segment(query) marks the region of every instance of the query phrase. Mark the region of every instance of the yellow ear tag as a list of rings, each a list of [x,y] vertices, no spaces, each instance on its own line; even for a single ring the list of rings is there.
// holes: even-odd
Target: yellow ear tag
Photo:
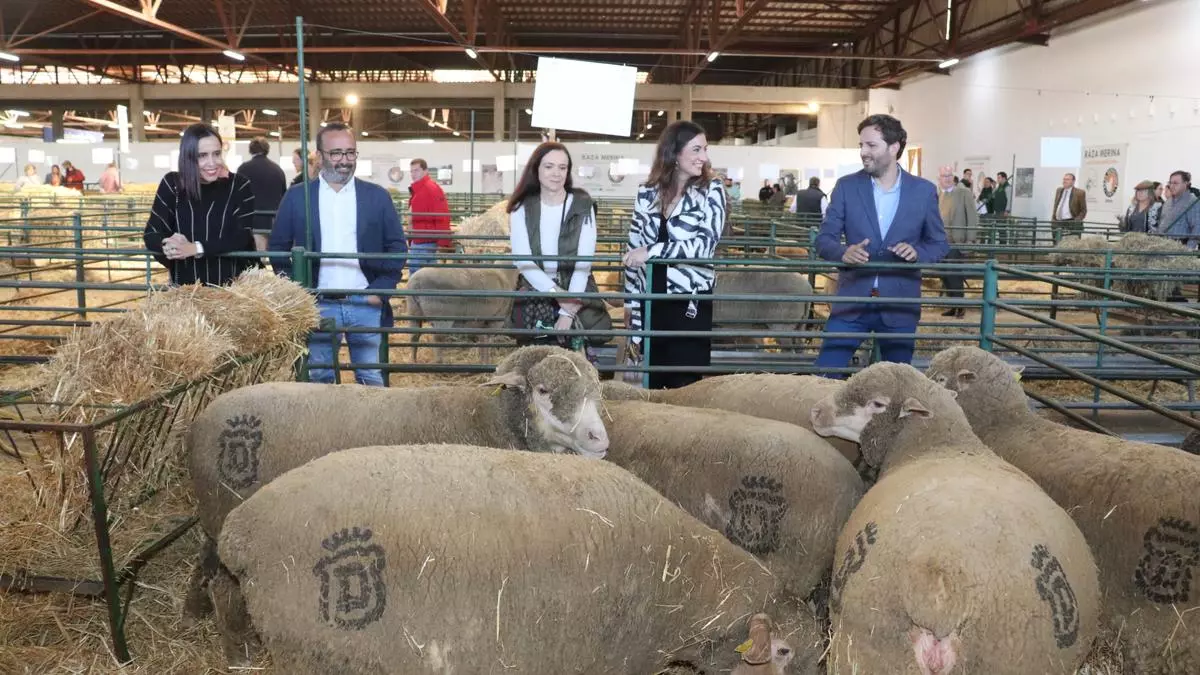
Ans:
[[[1015,381],[1020,382],[1022,377],[1022,373],[1019,371],[1013,371],[1013,376]]]
[[[751,647],[753,643],[753,639],[749,639],[736,647],[735,650],[736,653],[743,654]]]
[[[494,397],[499,396],[504,388],[503,385],[498,385],[493,391],[490,395]]]

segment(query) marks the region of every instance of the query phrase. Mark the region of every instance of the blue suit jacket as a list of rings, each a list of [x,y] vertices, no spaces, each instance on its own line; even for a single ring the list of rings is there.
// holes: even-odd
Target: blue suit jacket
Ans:
[[[931,182],[901,170],[899,206],[886,238],[882,236],[874,200],[871,177],[863,170],[839,179],[835,186],[816,243],[817,255],[828,261],[840,261],[849,245],[869,240],[867,248],[871,262],[906,262],[888,249],[904,241],[916,250],[919,263],[933,263],[942,260],[949,249],[938,205],[937,189]],[[879,296],[884,297],[920,297],[920,268],[887,270],[846,267],[839,270],[837,295],[841,297],[869,297],[876,275],[879,279]],[[891,327],[913,326],[920,317],[920,307],[915,304],[884,305],[881,317],[884,324]],[[833,303],[831,315],[850,320],[857,318],[868,305],[861,303]]]
[[[357,248],[359,253],[407,253],[405,233],[389,193],[381,186],[355,178],[355,189],[357,212]],[[321,240],[319,194],[319,178],[304,184],[293,185],[283,197],[270,235],[268,247],[270,251],[289,251],[294,247],[306,247],[306,234],[304,212],[304,189],[309,190],[312,219],[313,251],[322,251]],[[399,284],[405,261],[402,256],[392,259],[360,259],[359,264],[370,289],[395,289]],[[272,266],[279,274],[293,278],[292,260],[288,257],[272,257]],[[381,325],[389,326],[393,324],[393,313],[385,296]],[[315,285],[319,279],[320,259],[310,259],[311,279]]]

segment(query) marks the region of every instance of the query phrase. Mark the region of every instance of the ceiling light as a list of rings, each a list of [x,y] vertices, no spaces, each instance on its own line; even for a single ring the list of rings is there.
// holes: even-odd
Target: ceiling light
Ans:
[[[395,115],[402,115],[403,111],[399,108],[392,108],[391,107],[390,112]]]
[[[355,94],[352,93],[345,96],[345,103],[352,106],[358,105],[359,101],[359,97]]]
[[[478,59],[478,54],[473,48],[467,47],[464,52],[472,59]]]
[[[426,123],[430,127],[434,127],[436,126],[435,122],[431,121],[430,121]]]
[[[836,48],[840,46],[840,43],[836,42],[832,43],[832,48]]]
[[[657,116],[660,117],[664,116],[665,112],[666,111],[660,110],[657,112]]]
[[[261,111],[264,115],[273,116],[277,116],[278,114],[279,113],[275,110],[271,109],[262,109],[262,111]]]
[[[817,113],[820,108],[820,104],[815,101],[808,103],[808,107],[809,111],[813,113]]]
[[[279,131],[273,131],[269,132],[270,136],[278,138],[282,136],[281,135]]]
[[[323,128],[327,127],[328,123],[326,122],[321,122],[320,125],[321,128]]]
[[[0,51],[0,60],[4,60],[16,63],[20,61],[20,57],[14,54],[8,52]]]
[[[711,63],[719,57],[720,53],[719,51],[711,51],[707,56],[707,61]]]
[[[532,109],[528,108],[526,108],[525,111],[526,114],[532,115],[533,113]]]
[[[361,134],[364,137],[366,137],[370,134],[366,131],[362,131]]]
[[[938,69],[947,69],[959,63],[961,59],[955,58],[950,58],[938,64]]]
[[[650,130],[651,129],[653,125],[651,124],[647,124],[646,126],[646,130]]]
[[[30,113],[25,111],[19,110],[10,110],[6,111],[12,116],[17,117],[26,117],[30,116]]]
[[[230,49],[223,50],[224,55],[229,58],[240,62],[245,60],[245,56],[235,51]]]
[[[457,131],[455,131],[454,130],[453,135],[457,137],[461,137],[461,132]]]
[[[638,136],[638,138],[639,140],[644,138],[645,134],[644,133],[640,133]]]
[[[401,141],[402,143],[419,144],[430,144],[434,143],[434,140],[430,138],[418,138],[416,139],[409,139]]]

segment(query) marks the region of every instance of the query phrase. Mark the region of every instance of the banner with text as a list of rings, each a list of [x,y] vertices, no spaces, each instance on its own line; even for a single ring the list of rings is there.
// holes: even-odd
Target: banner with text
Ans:
[[[1123,214],[1127,205],[1129,188],[1137,182],[1128,185],[1124,174],[1128,144],[1123,144],[1087,146],[1083,147],[1082,175],[1075,185],[1086,190],[1087,196],[1088,216],[1087,220],[1095,222],[1108,222],[1110,218],[1095,218],[1094,213]]]

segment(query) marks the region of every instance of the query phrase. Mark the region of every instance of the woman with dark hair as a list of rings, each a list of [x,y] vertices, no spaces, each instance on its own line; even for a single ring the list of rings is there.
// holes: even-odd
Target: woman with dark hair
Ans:
[[[221,137],[211,126],[200,123],[188,127],[181,138],[178,170],[165,175],[160,182],[144,234],[145,245],[169,271],[171,285],[200,284],[225,285],[247,268],[261,266],[257,259],[245,257],[227,257],[229,253],[255,250],[251,229],[255,206],[249,180],[242,176],[230,176],[223,163]]]
[[[658,141],[650,174],[637,195],[629,238],[629,250],[624,257],[627,293],[647,293],[645,265],[652,262],[649,292],[688,295],[711,295],[716,275],[712,265],[688,261],[712,258],[726,222],[726,201],[721,179],[714,175],[707,154],[707,142],[703,128],[689,120],[670,123]],[[712,331],[712,300],[688,299],[651,301],[649,328],[653,331]],[[707,367],[710,363],[711,338],[660,336],[649,338],[648,365],[653,366],[676,366]],[[679,388],[702,378],[700,372],[651,372],[650,388]],[[626,301],[627,326],[633,330],[643,330],[643,302],[636,300]],[[643,341],[639,335],[630,339],[635,346]]]
[[[571,156],[564,145],[547,141],[534,150],[507,205],[510,222],[510,243],[513,256],[526,256],[515,263],[520,273],[517,290],[562,294],[556,298],[520,298],[514,302],[513,325],[518,328],[552,328],[559,333],[559,342],[567,345],[571,328],[590,330],[608,330],[612,325],[603,301],[596,299],[579,299],[572,294],[598,292],[590,260],[566,261],[545,260],[544,256],[573,256],[589,258],[595,255],[597,239],[596,205],[586,191],[573,188]],[[531,343],[535,336],[523,335],[516,338],[519,344]],[[608,338],[591,338],[592,344],[603,344]]]
[[[63,186],[63,177],[60,166],[56,164],[52,166],[50,172],[46,175],[45,182],[46,185],[55,186]]]

